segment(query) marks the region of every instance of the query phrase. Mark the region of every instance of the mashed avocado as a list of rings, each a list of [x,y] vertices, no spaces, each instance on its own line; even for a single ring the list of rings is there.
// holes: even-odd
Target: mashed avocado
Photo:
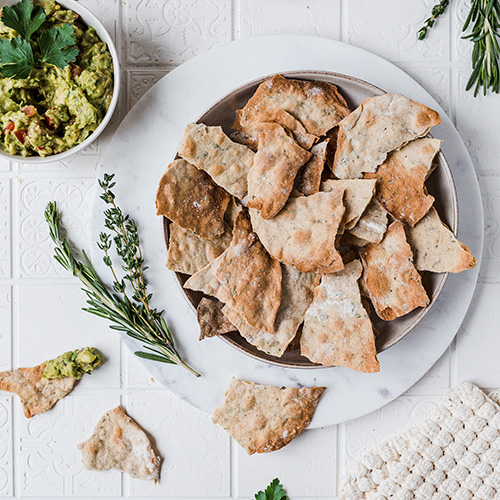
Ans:
[[[82,377],[84,373],[89,373],[103,364],[103,356],[94,348],[87,347],[83,349],[67,352],[50,361],[46,361],[43,376],[44,378],[49,379],[71,377],[78,379]]]
[[[40,0],[35,3],[43,8],[47,18],[38,31],[42,31],[68,23],[72,25],[75,31],[76,45],[79,51],[76,61],[61,69],[51,64],[44,63],[41,68],[34,68],[27,79],[13,79],[0,77],[0,147],[10,154],[25,156],[48,156],[65,151],[81,143],[98,127],[110,105],[113,92],[113,70],[112,57],[105,43],[100,40],[94,28],[85,25],[74,11],[64,9],[53,0]],[[0,38],[12,39],[17,33],[0,22]],[[38,45],[32,41],[33,52],[37,55]]]

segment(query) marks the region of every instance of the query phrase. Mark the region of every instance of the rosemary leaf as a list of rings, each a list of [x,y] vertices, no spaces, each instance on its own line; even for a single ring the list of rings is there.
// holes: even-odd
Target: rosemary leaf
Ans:
[[[424,25],[418,32],[418,39],[422,40],[426,37],[428,29],[432,28],[437,18],[443,14],[446,10],[449,4],[449,0],[442,0],[434,6],[431,12],[431,16],[425,21]]]

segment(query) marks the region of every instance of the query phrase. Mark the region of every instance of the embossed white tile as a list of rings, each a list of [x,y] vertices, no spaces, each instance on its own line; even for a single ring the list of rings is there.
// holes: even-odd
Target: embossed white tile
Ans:
[[[427,61],[447,61],[450,53],[449,40],[449,30],[450,24],[449,15],[440,19],[433,29],[429,31],[425,40],[419,41],[417,37],[417,32],[429,15],[435,0],[380,0],[376,1],[358,0],[350,0],[344,3],[347,9],[347,41],[352,44],[376,53],[392,61],[422,62]]]
[[[184,497],[195,498],[230,497],[230,445],[229,438],[225,431],[211,422],[211,417],[191,407],[167,390],[155,391],[148,391],[127,394],[124,405],[127,411],[154,438],[158,452],[163,458],[160,483],[155,486],[153,483],[127,478],[129,495],[133,497],[175,498]]]
[[[246,452],[238,445],[237,460],[237,498],[252,498],[256,492],[266,487],[273,478],[278,477],[284,486],[290,498],[305,497],[317,498],[330,497],[336,494],[337,427],[332,426],[325,428],[305,431],[287,446],[278,451],[266,454],[248,456]]]
[[[81,176],[90,176],[95,175],[96,166],[100,156],[100,150],[99,143],[94,142],[86,148],[77,154],[68,157],[60,161],[56,161],[45,164],[35,164],[25,163],[17,165],[21,178],[25,173],[36,172],[42,172],[46,173],[53,172],[59,172],[65,174],[78,174]]]
[[[121,473],[113,470],[102,472],[88,471],[84,469],[81,460],[81,452],[77,449],[77,445],[90,437],[98,420],[104,412],[117,406],[120,402],[118,396],[110,395],[101,395],[87,396],[77,395],[78,386],[73,392],[54,406],[50,411],[29,419],[19,418],[20,435],[18,468],[19,493],[23,496],[58,498],[84,495],[88,497],[102,498],[121,495]]]
[[[0,179],[0,278],[7,278],[11,276],[11,205],[11,184],[9,179]]]
[[[470,0],[457,0],[454,2],[450,2],[449,10],[451,10],[452,30],[451,29],[453,43],[455,48],[454,53],[454,57],[457,62],[467,67],[471,67],[471,60],[473,45],[470,40],[462,38],[470,33],[470,26],[466,32],[463,32],[463,27],[470,10]]]
[[[454,84],[457,97],[456,102],[456,122],[457,128],[470,154],[477,172],[481,175],[499,175],[498,162],[500,147],[500,135],[496,126],[500,105],[500,95],[489,93],[486,97],[481,94],[475,97],[473,91],[466,91],[465,87],[469,78],[469,70],[464,69],[454,72]]]
[[[51,359],[67,351],[88,346],[95,347],[100,350],[106,359],[104,365],[88,376],[84,376],[78,385],[78,390],[110,388],[120,389],[120,339],[118,333],[108,328],[108,322],[81,310],[85,303],[85,296],[77,283],[73,284],[53,284],[19,285],[15,312],[18,316],[18,338],[19,366],[34,366],[46,360]]]
[[[449,115],[451,110],[450,101],[450,88],[451,84],[450,69],[439,67],[431,67],[415,65],[401,64],[399,66],[422,86],[434,98]]]
[[[470,381],[482,387],[489,388],[500,388],[500,372],[498,368],[497,343],[498,325],[500,321],[500,312],[498,305],[500,294],[500,284],[478,283],[474,298],[465,320],[457,337],[456,346],[456,365],[457,382]]]
[[[452,348],[448,348],[441,358],[436,363],[424,376],[424,377],[405,393],[413,395],[418,394],[425,394],[429,392],[434,392],[435,390],[450,389],[451,352]]]
[[[13,460],[12,437],[13,433],[12,422],[12,397],[3,392],[0,396],[0,498],[8,497],[13,495]]]
[[[0,158],[0,171],[8,171],[11,169],[11,165],[9,161],[2,158],[1,160]]]
[[[500,185],[500,177],[494,176],[488,176],[486,177],[479,177],[479,181],[482,197],[484,211],[485,227],[485,237],[481,268],[480,271],[480,280],[485,281],[500,281]]]
[[[130,110],[141,97],[168,72],[166,70],[158,69],[147,69],[145,70],[129,70],[128,73],[128,109]]]
[[[135,2],[130,1],[123,4],[124,20],[124,31],[123,35],[126,48],[127,63],[140,65],[161,64],[170,67],[176,66],[196,55],[215,46],[231,40],[232,32],[232,5],[230,0],[144,0]]]
[[[8,285],[0,285],[0,372],[11,368],[11,353],[12,331],[12,298],[11,287]]]
[[[45,207],[49,201],[55,200],[62,214],[62,221],[67,231],[69,238],[77,249],[89,249],[88,232],[89,216],[95,179],[44,178],[21,175],[13,181],[18,194],[18,226],[16,230],[16,236],[19,240],[18,249],[19,254],[18,275],[23,278],[36,278],[69,277],[68,273],[53,259],[53,244],[49,237],[47,225],[44,216]]]
[[[124,379],[126,388],[131,389],[141,389],[146,388],[151,389],[163,389],[163,386],[149,375],[145,368],[143,363],[139,362],[138,357],[134,355],[131,351],[124,347],[123,352],[124,364],[123,369],[125,374]],[[172,366],[171,368],[176,368]]]
[[[311,0],[306,2],[302,1],[276,0],[270,1],[240,0],[239,30],[236,34],[240,38],[259,35],[278,34],[295,34],[320,36],[338,39],[340,38],[340,0]]]

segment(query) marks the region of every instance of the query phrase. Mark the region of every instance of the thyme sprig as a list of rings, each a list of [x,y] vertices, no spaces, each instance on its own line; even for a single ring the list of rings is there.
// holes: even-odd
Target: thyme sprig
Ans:
[[[464,24],[462,31],[466,31],[472,23],[472,32],[462,38],[466,39],[470,39],[474,45],[472,56],[472,72],[468,81],[466,88],[468,90],[474,87],[474,96],[478,94],[480,87],[482,87],[485,96],[488,89],[496,93],[500,92],[500,80],[499,69],[500,49],[498,39],[500,36],[500,0],[472,0],[471,9]]]
[[[426,37],[428,29],[432,28],[437,18],[443,14],[446,10],[449,4],[449,0],[442,0],[434,6],[431,12],[431,16],[425,20],[424,26],[418,31],[418,39],[422,40]]]
[[[86,253],[82,249],[83,261],[78,260],[74,255],[66,238],[61,236],[60,214],[55,202],[49,202],[45,211],[45,218],[49,227],[49,234],[55,245],[55,258],[63,268],[69,271],[83,283],[83,290],[86,294],[88,307],[82,310],[111,321],[110,328],[124,332],[132,338],[142,343],[147,352],[139,351],[134,353],[139,357],[160,362],[181,365],[197,377],[201,375],[183,361],[176,349],[173,337],[163,317],[163,312],[149,306],[153,294],[147,294],[147,283],[143,273],[148,269],[144,265],[137,224],[116,205],[115,196],[111,190],[115,186],[114,175],[105,174],[103,180],[99,182],[102,191],[101,198],[111,207],[105,210],[105,226],[111,233],[101,232],[98,245],[104,253],[103,261],[113,275],[113,293],[101,281]],[[119,278],[112,261],[110,254],[113,244],[118,255],[122,260],[123,277]],[[133,292],[131,297],[128,290]]]

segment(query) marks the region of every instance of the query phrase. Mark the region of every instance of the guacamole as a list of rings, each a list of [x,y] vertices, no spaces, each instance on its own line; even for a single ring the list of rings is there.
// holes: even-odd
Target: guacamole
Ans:
[[[42,7],[47,18],[36,33],[68,23],[74,27],[76,43],[79,53],[75,62],[70,64],[63,69],[48,63],[43,63],[42,68],[34,68],[27,79],[11,79],[0,76],[0,145],[7,153],[24,156],[49,156],[65,151],[81,143],[98,127],[110,105],[113,93],[113,70],[112,57],[105,43],[100,40],[94,28],[85,25],[74,11],[64,9],[53,0],[39,0],[34,3]],[[0,38],[12,39],[17,33],[0,22]],[[31,41],[35,58],[39,50],[37,43]]]
[[[48,379],[72,377],[78,379],[82,377],[84,373],[89,373],[103,364],[103,358],[99,351],[94,348],[87,347],[80,350],[70,351],[52,360],[46,361],[43,373],[43,377]]]

